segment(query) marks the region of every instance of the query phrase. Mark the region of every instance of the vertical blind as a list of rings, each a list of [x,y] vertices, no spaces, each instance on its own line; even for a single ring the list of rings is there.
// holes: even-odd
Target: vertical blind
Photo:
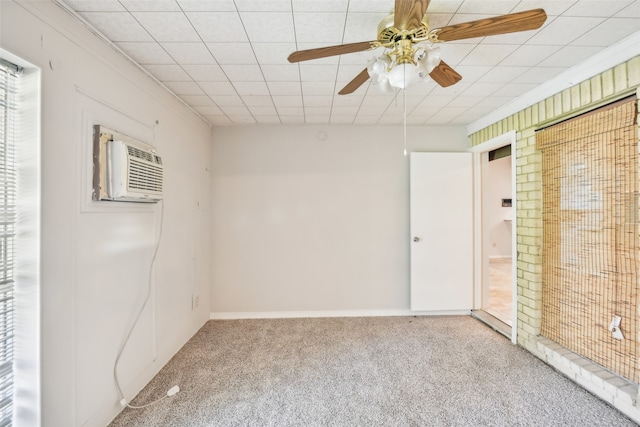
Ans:
[[[14,267],[16,210],[16,198],[17,176],[15,154],[15,120],[17,104],[17,88],[20,68],[0,58],[0,178],[1,182],[0,193],[0,369],[0,427],[12,425],[13,403],[13,367],[14,315]]]

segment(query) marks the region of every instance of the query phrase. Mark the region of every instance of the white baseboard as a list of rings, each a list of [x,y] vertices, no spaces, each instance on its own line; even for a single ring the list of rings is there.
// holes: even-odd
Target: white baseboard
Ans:
[[[430,316],[453,315],[470,315],[470,310],[454,310],[432,311],[415,311],[402,310],[338,310],[316,311],[289,311],[249,312],[210,312],[210,320],[262,319],[293,318],[321,318],[344,317],[379,317],[402,316]]]
[[[491,260],[496,259],[512,259],[512,256],[510,255],[491,255],[493,256],[489,256],[490,261]]]

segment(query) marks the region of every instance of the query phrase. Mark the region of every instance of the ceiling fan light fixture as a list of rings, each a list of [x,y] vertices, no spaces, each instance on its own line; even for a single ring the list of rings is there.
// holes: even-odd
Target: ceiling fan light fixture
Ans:
[[[403,89],[420,80],[417,67],[411,63],[402,63],[394,66],[389,72],[389,84],[393,87]]]

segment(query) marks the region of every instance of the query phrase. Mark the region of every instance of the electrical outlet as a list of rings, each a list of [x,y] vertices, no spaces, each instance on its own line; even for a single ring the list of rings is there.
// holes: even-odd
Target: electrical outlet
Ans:
[[[199,306],[199,295],[192,295],[192,310],[194,310],[198,308]]]
[[[198,308],[199,306],[199,296],[197,296],[199,295],[195,296],[195,308]]]

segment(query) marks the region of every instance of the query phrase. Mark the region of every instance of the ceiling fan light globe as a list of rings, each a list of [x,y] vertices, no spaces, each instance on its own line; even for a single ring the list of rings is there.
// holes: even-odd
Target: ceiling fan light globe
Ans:
[[[390,71],[389,74],[389,84],[393,87],[403,89],[416,82],[420,80],[418,73],[418,69],[413,64],[409,63],[405,63],[394,66]]]

